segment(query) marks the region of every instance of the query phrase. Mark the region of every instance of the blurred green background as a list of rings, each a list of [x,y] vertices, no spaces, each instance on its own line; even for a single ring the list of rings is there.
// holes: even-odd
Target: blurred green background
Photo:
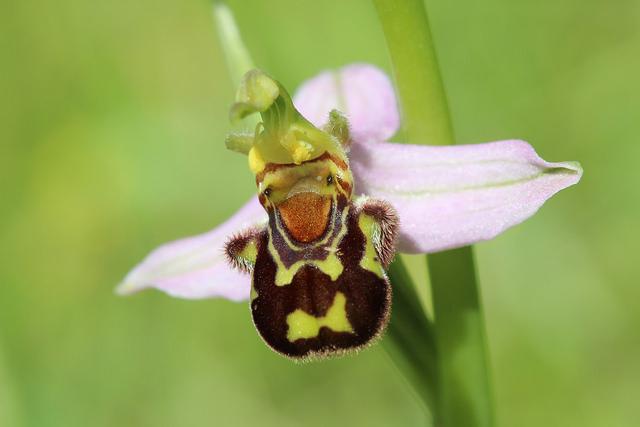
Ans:
[[[269,351],[253,330],[247,306],[219,300],[182,301],[151,291],[127,299],[114,296],[113,288],[133,265],[159,243],[207,230],[227,217],[254,192],[245,158],[224,150],[228,106],[234,94],[212,23],[210,3],[204,0],[157,0],[94,2],[21,0],[0,3],[0,426],[228,426],[424,425],[425,414],[379,345],[355,357],[304,365],[295,365]],[[527,139],[547,160],[580,160],[586,172],[582,182],[547,203],[535,217],[494,240],[477,246],[499,420],[501,426],[636,426],[640,379],[639,196],[640,54],[640,3],[636,0],[595,1],[591,0],[453,2],[429,0],[429,10],[459,142],[469,143],[517,137]],[[389,70],[387,53],[373,7],[366,0],[229,1],[257,63],[292,89],[319,70],[367,60]],[[417,271],[422,257],[410,260]]]

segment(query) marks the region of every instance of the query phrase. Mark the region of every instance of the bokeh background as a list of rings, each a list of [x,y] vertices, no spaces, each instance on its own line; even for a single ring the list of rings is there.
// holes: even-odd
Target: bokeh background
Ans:
[[[127,298],[116,297],[112,290],[130,268],[159,243],[207,230],[227,217],[254,192],[245,158],[224,149],[228,107],[234,94],[215,32],[208,0],[155,0],[94,2],[20,0],[0,3],[0,426],[227,426],[424,425],[425,413],[379,345],[356,357],[297,366],[271,353],[254,332],[246,305],[217,300],[182,301],[151,291]],[[503,426],[636,426],[640,380],[640,255],[639,144],[640,106],[640,1],[563,0],[457,2],[427,1],[459,142],[470,143],[517,137],[530,141],[547,160],[579,160],[586,170],[582,182],[548,202],[536,216],[494,240],[477,246],[499,422]],[[293,0],[261,1],[229,0],[256,62],[292,89],[319,70],[364,60],[389,70],[387,52],[372,4],[364,0]],[[416,275],[421,278],[422,257],[410,259]]]

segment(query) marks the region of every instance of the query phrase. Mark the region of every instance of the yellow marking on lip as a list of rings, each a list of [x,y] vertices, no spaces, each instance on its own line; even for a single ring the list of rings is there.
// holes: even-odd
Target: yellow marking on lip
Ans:
[[[342,214],[342,225],[341,230],[337,233],[331,246],[325,248],[330,252],[325,260],[301,260],[296,262],[288,268],[284,264],[280,259],[279,254],[273,243],[272,228],[268,229],[269,236],[268,247],[269,252],[276,263],[276,269],[275,286],[282,286],[289,285],[292,281],[296,273],[305,265],[311,265],[315,266],[330,277],[334,282],[342,274],[344,267],[337,254],[339,245],[347,232],[347,226],[348,206]],[[281,232],[287,244],[294,251],[296,246],[287,238],[286,233]],[[315,246],[323,246],[331,236],[327,236]]]
[[[342,274],[344,268],[340,260],[334,252],[331,252],[325,260],[301,260],[294,263],[289,269],[285,268],[281,261],[277,260],[278,267],[276,272],[275,285],[278,286],[282,286],[289,285],[292,281],[296,273],[305,265],[313,265],[315,266],[330,277],[333,282]]]
[[[297,165],[293,164],[270,164],[265,166],[260,174],[256,176],[256,182],[264,188],[269,188],[273,191],[269,198],[276,206],[298,191],[295,187],[300,187],[307,191],[313,191],[326,196],[333,196],[339,192],[336,186],[327,184],[325,180],[328,176],[338,177],[352,186],[353,179],[349,169],[343,169],[334,162],[340,159],[327,158]],[[253,161],[259,164],[262,160],[259,152],[254,150],[249,154]]]
[[[326,327],[335,332],[353,332],[353,329],[347,317],[346,310],[346,296],[342,293],[337,291],[331,306],[327,311],[326,315],[321,317],[316,317],[309,314],[300,309],[297,309],[288,315],[286,320],[288,326],[287,339],[291,342],[302,339],[317,337],[321,327]]]
[[[349,210],[349,206],[347,205],[341,214],[341,221],[342,227],[336,236],[332,245],[329,250],[334,252],[343,236],[346,234],[347,228],[347,221]],[[276,224],[276,228],[284,239],[287,245],[293,250],[299,250],[302,246],[293,240],[290,239],[286,230],[282,225],[279,217],[277,217]],[[314,244],[317,247],[326,246],[327,242],[333,237],[334,229],[336,225],[336,221],[330,221],[329,228],[330,228],[323,239]],[[269,228],[269,237],[272,238],[271,228]],[[334,199],[334,207],[336,203]]]
[[[246,246],[238,254],[238,256],[247,260],[250,264],[255,264],[255,260],[257,259],[257,252],[258,254],[257,245],[255,239],[250,240]]]
[[[380,240],[381,236],[381,231],[379,225],[374,218],[361,212],[358,222],[359,228],[364,235],[366,240],[364,253],[360,261],[360,267],[361,267],[372,272],[381,278],[385,278],[385,273],[381,263],[378,258],[374,243]]]

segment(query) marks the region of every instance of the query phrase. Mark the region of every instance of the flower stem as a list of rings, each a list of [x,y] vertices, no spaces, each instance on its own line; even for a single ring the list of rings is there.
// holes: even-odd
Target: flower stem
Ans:
[[[437,404],[434,409],[437,424],[447,427],[488,427],[493,425],[493,408],[487,364],[488,358],[483,317],[472,251],[469,246],[428,256],[429,274],[431,282],[435,320],[434,325],[438,359],[437,368],[438,373]],[[445,92],[442,82],[423,0],[373,0],[378,12],[388,46],[400,97],[404,131],[409,142],[436,145],[447,145],[455,143]]]
[[[251,57],[246,46],[243,41],[231,10],[222,1],[213,1],[213,15],[219,37],[230,76],[233,82],[233,87],[237,88],[240,84],[243,75],[250,70],[255,68]]]
[[[437,380],[435,339],[432,325],[425,312],[416,293],[415,286],[402,260],[398,257],[390,266],[388,272],[393,288],[393,308],[392,315],[383,344],[392,361],[399,369],[421,399],[432,416],[436,401]]]
[[[422,0],[374,0],[383,29],[390,54],[396,83],[399,93],[404,130],[414,144],[443,145],[455,144],[447,102],[425,9]]]
[[[488,370],[488,355],[483,316],[471,247],[465,247],[428,256],[429,274],[431,280],[434,308],[436,319],[435,326],[436,340],[440,357],[438,362],[439,372],[439,412],[444,426],[477,426],[488,427],[493,425],[493,405]]]

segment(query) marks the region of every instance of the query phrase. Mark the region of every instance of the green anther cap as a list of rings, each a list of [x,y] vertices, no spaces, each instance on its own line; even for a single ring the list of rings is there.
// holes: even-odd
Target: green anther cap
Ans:
[[[282,85],[260,70],[251,70],[244,75],[236,96],[236,102],[231,106],[230,117],[233,122],[240,120],[253,113],[259,113],[262,120],[255,129],[253,139],[246,135],[230,135],[226,140],[227,147],[235,151],[249,154],[249,167],[257,175],[268,163],[285,164],[298,164],[319,157],[327,151],[346,160],[346,155],[341,145],[341,140],[348,137],[348,125],[344,117],[334,114],[330,121],[338,136],[317,128],[303,117],[295,108],[291,97]]]
[[[245,74],[238,89],[236,96],[236,101],[232,106],[230,112],[230,121],[236,122],[253,113],[262,113],[271,107],[280,94],[279,85],[272,79],[260,70],[254,69]]]

